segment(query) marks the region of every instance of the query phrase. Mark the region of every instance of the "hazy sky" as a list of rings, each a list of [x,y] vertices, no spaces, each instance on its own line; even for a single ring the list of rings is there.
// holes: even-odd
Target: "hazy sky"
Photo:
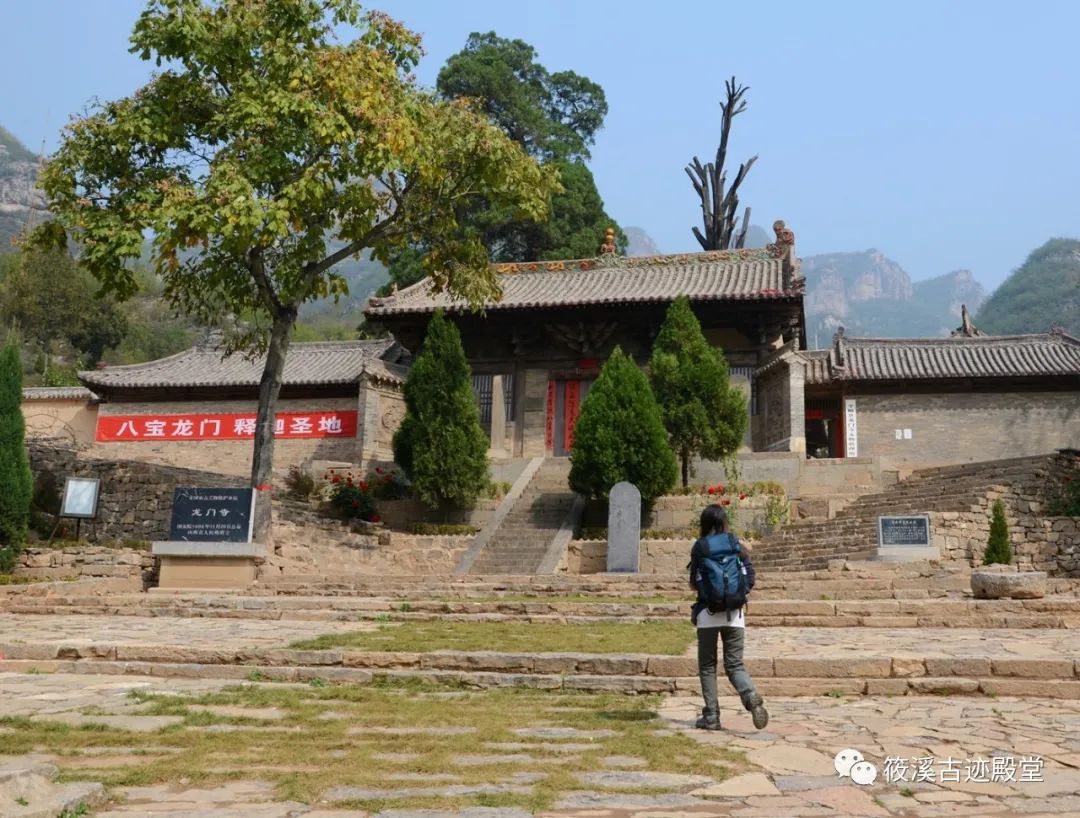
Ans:
[[[492,31],[531,43],[549,70],[572,69],[598,82],[605,90],[611,110],[593,151],[592,167],[608,210],[621,224],[643,226],[665,253],[698,249],[689,229],[701,218],[683,166],[695,153],[704,160],[716,152],[723,81],[733,73],[750,87],[748,109],[735,123],[728,160],[761,155],[741,191],[757,225],[782,217],[795,232],[799,255],[877,247],[919,279],[967,267],[985,284],[995,286],[1037,246],[1052,236],[1080,237],[1080,3],[922,0],[823,0],[765,3],[682,0],[659,2],[591,0],[385,0],[375,4],[424,34],[427,53],[418,76],[431,85],[446,57],[460,49],[471,31]],[[143,4],[140,0],[0,0],[2,98],[0,122],[32,149],[53,149],[66,118],[96,96],[105,99],[128,94],[146,79],[150,68],[126,52],[128,33]]]

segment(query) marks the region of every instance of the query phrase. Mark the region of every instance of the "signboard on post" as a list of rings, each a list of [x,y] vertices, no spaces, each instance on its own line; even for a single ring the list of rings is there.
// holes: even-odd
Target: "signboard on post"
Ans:
[[[100,483],[98,478],[78,478],[66,477],[60,513],[60,517],[83,519],[93,519],[96,515]]]
[[[251,541],[253,514],[253,490],[249,488],[175,488],[169,539],[175,542],[216,542],[247,543]]]

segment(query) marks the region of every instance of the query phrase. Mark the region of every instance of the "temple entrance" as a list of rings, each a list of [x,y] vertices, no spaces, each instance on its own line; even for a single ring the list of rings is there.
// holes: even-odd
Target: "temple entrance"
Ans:
[[[844,458],[844,445],[841,403],[839,399],[808,399],[806,403],[805,416],[806,451],[809,458]]]
[[[593,379],[571,379],[567,380],[549,380],[548,387],[546,446],[556,456],[568,456],[572,450],[574,429],[580,412],[580,407],[593,383]]]

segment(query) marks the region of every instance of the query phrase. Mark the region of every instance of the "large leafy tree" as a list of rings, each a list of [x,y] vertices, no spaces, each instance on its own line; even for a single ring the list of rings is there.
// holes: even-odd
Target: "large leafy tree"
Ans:
[[[0,353],[0,485],[3,489],[0,493],[0,573],[11,572],[20,546],[26,534],[29,518],[33,484],[26,449],[24,444],[25,426],[20,407],[22,388],[22,367],[17,344],[9,343]]]
[[[624,232],[606,212],[592,174],[584,163],[609,108],[602,87],[573,71],[551,72],[537,61],[536,49],[523,41],[503,38],[490,32],[471,34],[463,50],[450,57],[437,78],[437,90],[444,99],[475,99],[490,120],[533,156],[557,172],[564,190],[552,200],[550,221],[526,219],[494,201],[474,201],[460,208],[460,220],[480,235],[493,261],[529,261],[545,259],[586,258],[597,256],[606,228],[615,227],[618,250],[624,253],[627,243]],[[382,292],[411,285],[423,278],[424,268],[419,262],[429,250],[426,245],[415,245],[409,252],[393,256],[389,263],[390,281]]]
[[[653,347],[650,365],[650,379],[672,447],[681,461],[682,486],[688,486],[691,459],[695,456],[718,461],[733,454],[739,449],[748,422],[746,403],[743,393],[729,384],[729,368],[721,350],[708,343],[686,297],[681,297],[672,302]]]
[[[479,410],[471,385],[471,375],[457,327],[438,310],[429,322],[423,345],[412,366],[404,390],[406,415],[393,440],[395,460],[405,471],[419,497],[434,508],[463,507],[472,503],[488,485],[490,477],[487,458],[488,438],[480,424]]]
[[[644,501],[649,502],[672,487],[676,481],[677,463],[668,441],[658,405],[645,376],[633,359],[616,347],[582,405],[575,427],[569,484],[574,491],[591,498],[606,498],[614,485],[621,481],[631,482],[638,488]]]
[[[431,248],[424,261],[435,285],[477,305],[500,294],[481,241],[458,223],[458,212],[474,197],[506,207],[522,218],[542,220],[557,181],[467,102],[440,101],[416,88],[409,75],[420,54],[419,37],[378,11],[362,15],[356,0],[150,0],[132,33],[132,51],[163,66],[161,72],[131,96],[105,104],[69,125],[60,148],[44,169],[42,184],[58,220],[44,231],[70,230],[82,247],[81,261],[109,290],[124,298],[136,290],[135,274],[124,263],[140,254],[146,232],[153,236],[151,256],[168,301],[209,326],[228,313],[245,317],[246,326],[231,336],[230,349],[265,350],[252,467],[252,484],[259,491],[255,524],[256,539],[269,535],[268,487],[273,459],[273,417],[288,348],[300,306],[310,300],[344,294],[348,285],[334,265],[367,250],[382,261],[396,248],[420,241]],[[339,41],[334,30],[346,26],[359,33],[352,41]]]
[[[0,285],[0,310],[6,322],[17,324],[22,335],[35,344],[45,354],[47,362],[57,343],[66,341],[83,356],[85,364],[92,366],[100,359],[106,348],[117,345],[123,339],[128,326],[126,318],[112,299],[97,297],[98,285],[86,271],[80,268],[64,249],[52,249],[46,251],[11,254],[12,263],[10,271]]]

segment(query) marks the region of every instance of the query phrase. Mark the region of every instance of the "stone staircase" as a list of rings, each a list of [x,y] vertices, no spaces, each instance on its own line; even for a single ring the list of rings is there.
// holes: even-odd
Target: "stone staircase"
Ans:
[[[770,570],[821,570],[833,559],[865,559],[873,556],[877,547],[877,516],[941,512],[970,512],[979,498],[998,487],[1037,483],[1048,468],[1047,455],[933,468],[916,471],[908,478],[881,492],[861,496],[831,519],[789,525],[757,544],[753,550],[755,564]]]
[[[472,574],[528,575],[537,573],[552,543],[574,508],[577,495],[570,491],[567,484],[570,466],[569,458],[547,458],[537,471],[527,487],[469,569]]]

